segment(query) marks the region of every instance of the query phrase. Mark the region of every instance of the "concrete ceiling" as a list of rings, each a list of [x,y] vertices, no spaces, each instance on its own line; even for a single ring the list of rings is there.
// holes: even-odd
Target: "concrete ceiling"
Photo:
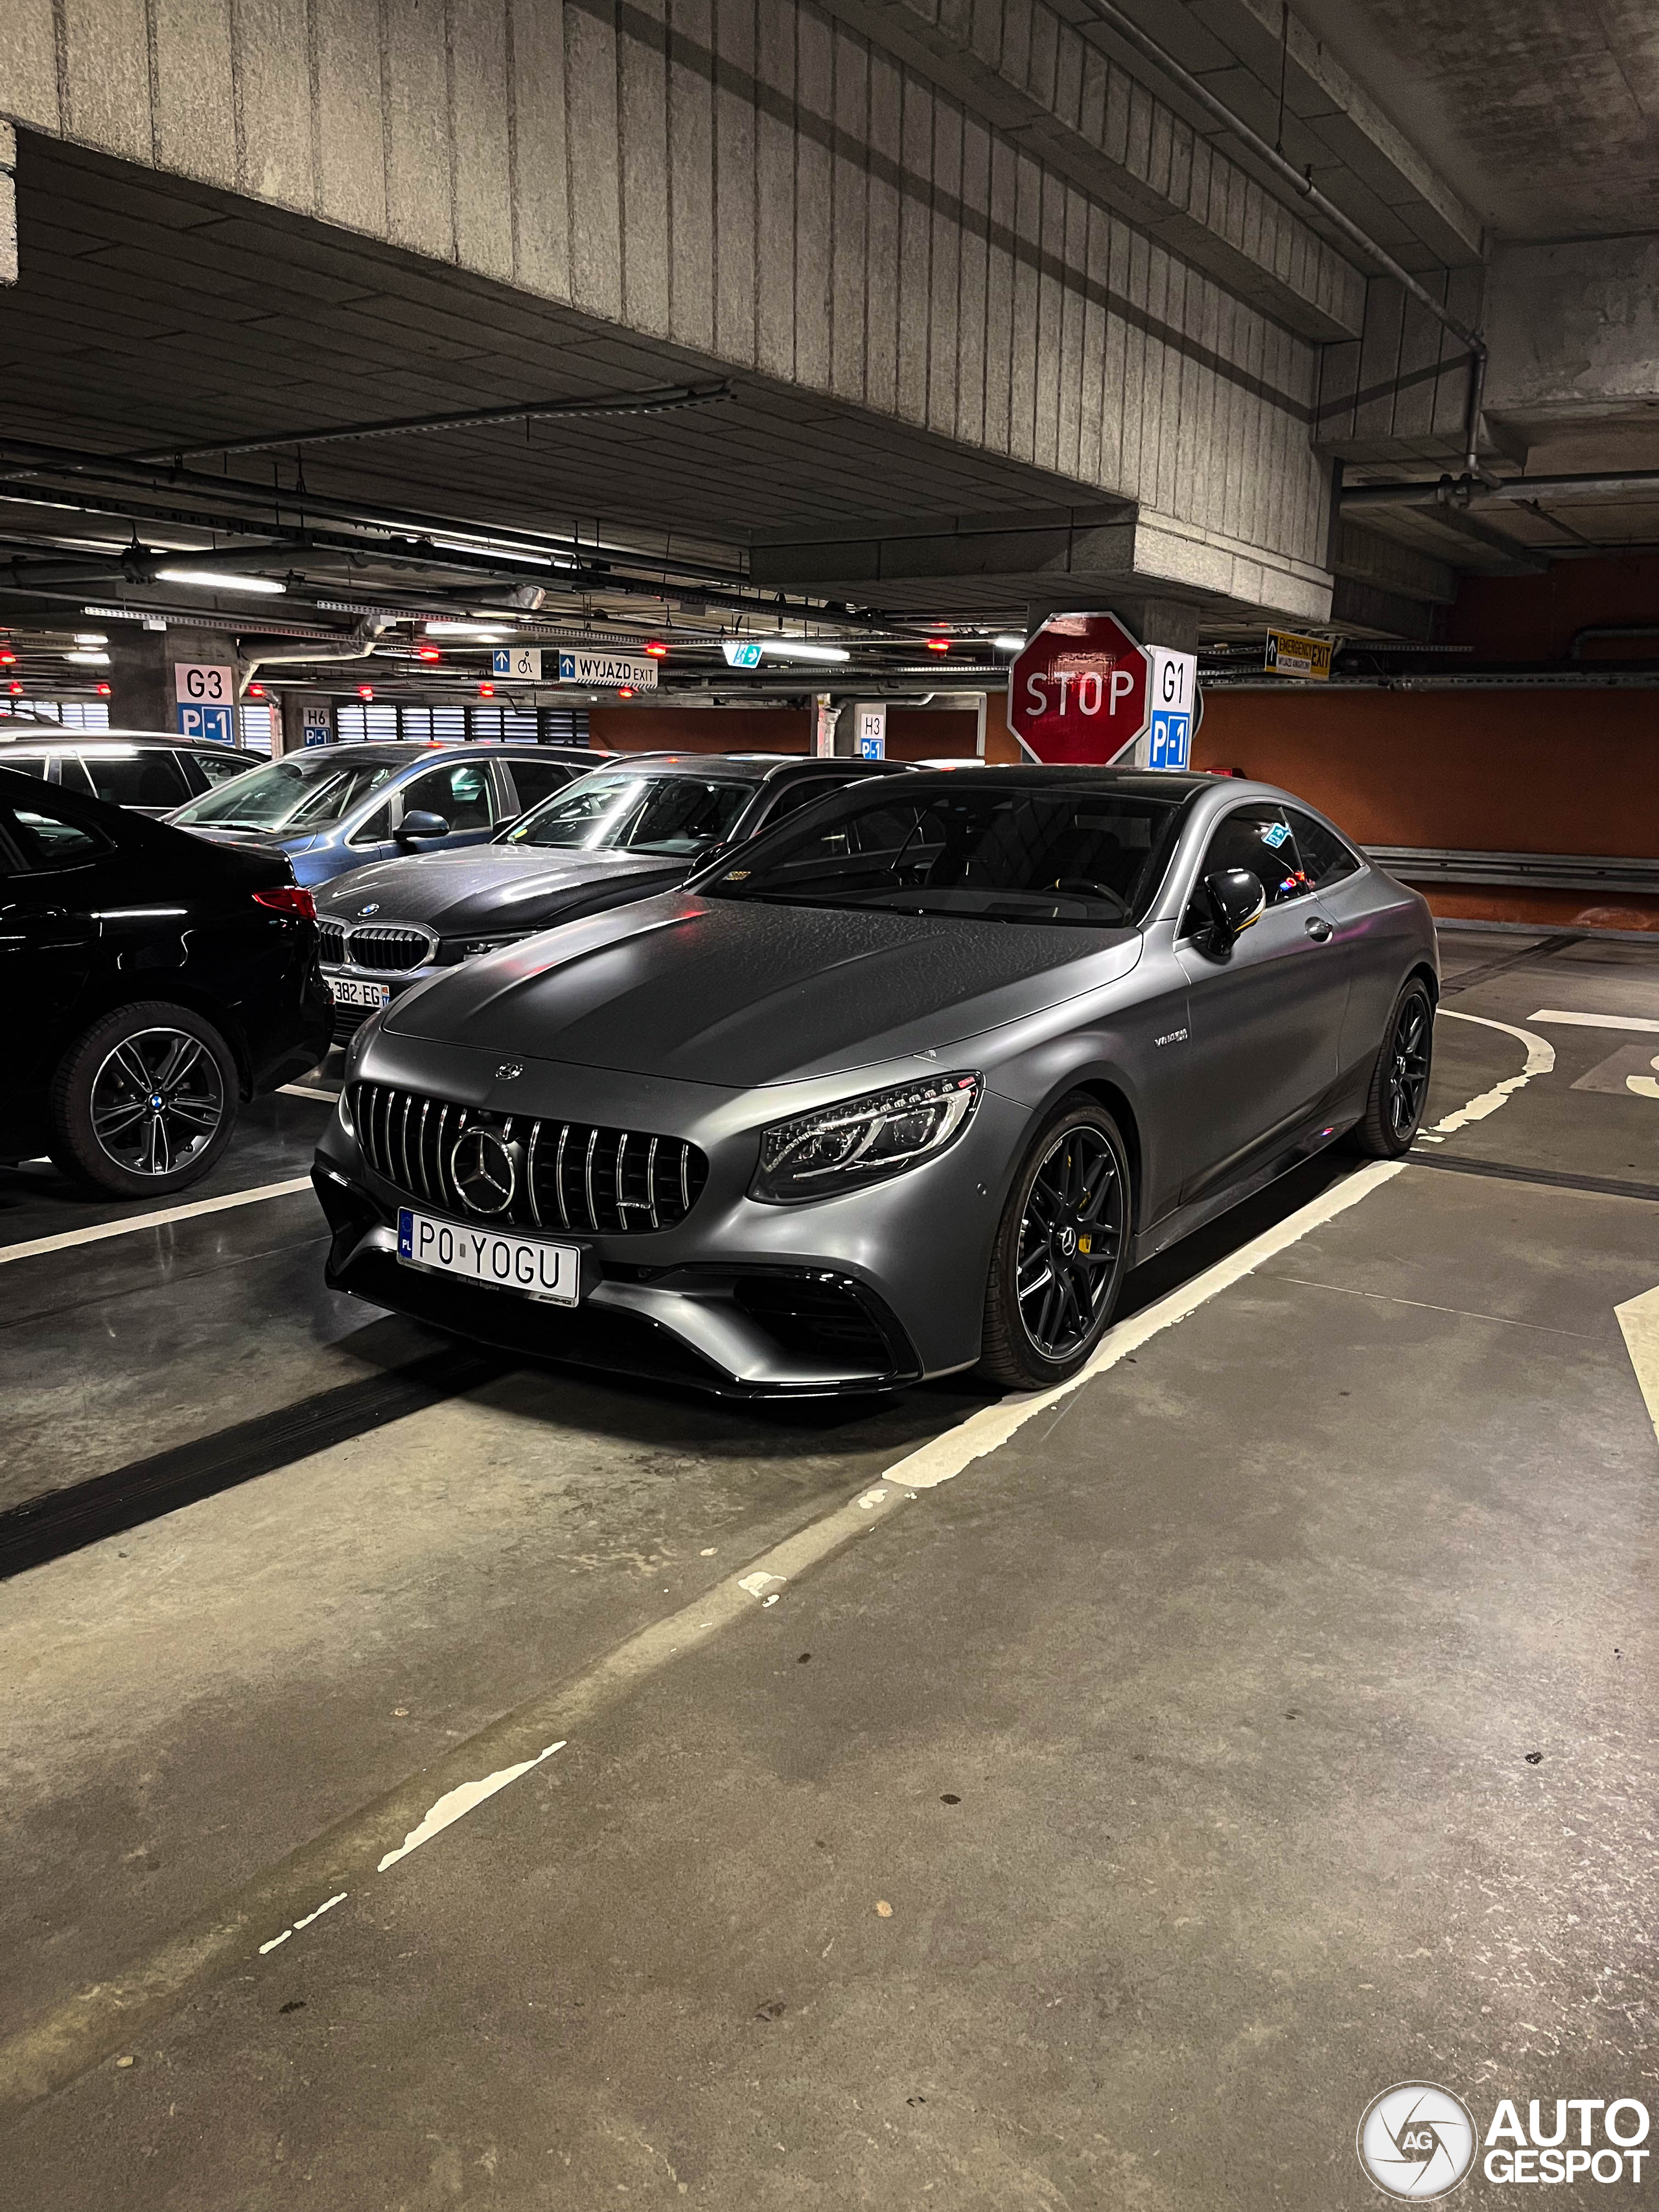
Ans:
[[[1294,11],[1366,88],[1371,97],[1491,228],[1504,237],[1533,240],[1599,236],[1655,228],[1659,202],[1659,9],[1647,0],[1294,0]]]

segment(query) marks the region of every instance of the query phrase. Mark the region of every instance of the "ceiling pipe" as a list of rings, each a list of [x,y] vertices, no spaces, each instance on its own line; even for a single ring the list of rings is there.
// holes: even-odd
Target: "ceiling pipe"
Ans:
[[[1444,475],[1436,482],[1408,481],[1345,488],[1340,502],[1344,514],[1373,508],[1382,509],[1507,501],[1528,503],[1541,497],[1597,499],[1646,494],[1659,501],[1659,471],[1626,471],[1622,473],[1453,479]]]
[[[1164,49],[1112,0],[1081,0],[1086,11],[1176,84],[1243,144],[1280,182],[1410,295],[1469,351],[1470,375],[1465,426],[1465,471],[1478,475],[1478,435],[1488,350],[1481,337],[1443,305],[1412,274],[1279,151],[1218,98],[1202,81]]]
[[[252,438],[149,448],[117,457],[133,463],[166,463],[221,453],[228,454],[292,449],[323,444],[485,428],[526,421],[599,416],[651,414],[722,402],[734,396],[727,379],[711,382],[550,401],[514,403],[472,410],[289,431]]]
[[[336,644],[315,643],[298,646],[272,639],[256,637],[237,640],[240,668],[238,697],[244,697],[256,672],[263,668],[327,662],[334,663],[370,657],[379,639],[392,624],[394,618],[379,613],[366,617]]]

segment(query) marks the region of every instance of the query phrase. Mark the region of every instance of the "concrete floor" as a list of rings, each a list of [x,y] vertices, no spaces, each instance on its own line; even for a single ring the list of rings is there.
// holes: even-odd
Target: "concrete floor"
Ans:
[[[0,1887],[0,2202],[59,2212],[705,2203],[720,2207],[1341,2208],[1377,2203],[1352,2148],[1364,2105],[1397,2080],[1443,2082],[1486,2120],[1498,2099],[1654,2095],[1655,1432],[1614,1310],[1659,1284],[1659,1099],[1579,1085],[1645,1034],[1535,1022],[1540,1009],[1659,1019],[1659,948],[1449,934],[1432,1120],[1521,1073],[1529,1030],[1557,1062],[1407,1166],[1154,1334],[1153,1324],[1251,1235],[1336,1199],[1346,1162],[1322,1161],[1132,1283],[1145,1341],[935,1489],[878,1481],[896,1462],[988,1413],[967,1382],[836,1416],[758,1413],[548,1371],[512,1370],[49,1560],[0,1586],[7,1881]],[[15,1261],[3,1270],[10,1414],[3,1507],[183,1450],[406,1365],[434,1340],[321,1291],[319,1222],[303,1193]],[[228,1192],[301,1173],[325,1105],[285,1097],[258,1109],[217,1178]],[[0,1181],[0,1248],[118,1217],[26,1170]],[[498,1774],[563,1738],[559,1749],[383,1874],[374,1869],[456,1783]],[[1586,2179],[1552,2202],[1620,2198]],[[763,1556],[787,1579],[737,1588]]]

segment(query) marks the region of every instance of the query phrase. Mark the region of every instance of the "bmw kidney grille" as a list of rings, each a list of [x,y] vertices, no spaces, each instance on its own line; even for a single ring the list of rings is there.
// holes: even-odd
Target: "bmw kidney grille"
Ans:
[[[575,1229],[611,1236],[673,1228],[686,1218],[708,1180],[708,1161],[699,1148],[682,1139],[625,1130],[489,1113],[385,1085],[358,1083],[353,1090],[353,1115],[364,1156],[374,1172],[412,1196],[461,1213],[532,1229]]]

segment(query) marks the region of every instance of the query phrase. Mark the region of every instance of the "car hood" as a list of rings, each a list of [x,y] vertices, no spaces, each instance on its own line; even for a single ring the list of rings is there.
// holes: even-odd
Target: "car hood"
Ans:
[[[617,885],[639,896],[678,884],[692,863],[660,855],[600,853],[560,854],[517,847],[484,845],[403,857],[370,865],[334,879],[319,902],[319,915],[349,924],[362,918],[363,906],[375,902],[377,926],[416,921],[443,934],[496,934],[544,928],[592,893]]]
[[[847,910],[787,908],[672,894],[583,921],[477,960],[396,1001],[384,1024],[388,1033],[502,1054],[737,1088],[828,1074],[948,1046],[1108,983],[1135,965],[1142,941],[1134,929],[1081,930]]]

